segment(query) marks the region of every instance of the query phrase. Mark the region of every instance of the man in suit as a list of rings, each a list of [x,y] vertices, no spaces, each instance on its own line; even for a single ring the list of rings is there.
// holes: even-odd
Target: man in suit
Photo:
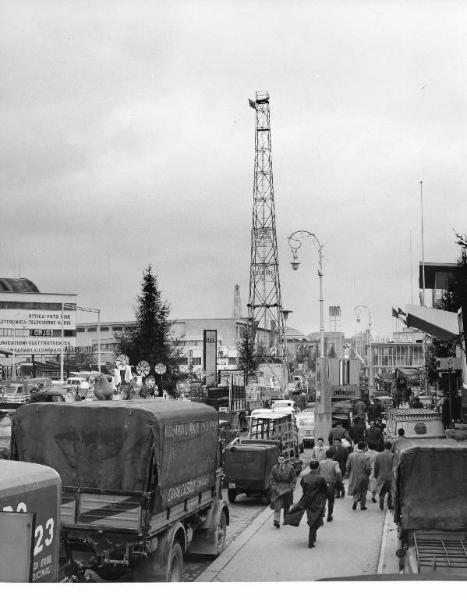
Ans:
[[[280,528],[280,515],[282,508],[285,517],[293,500],[293,493],[296,483],[296,476],[295,469],[289,464],[285,462],[285,456],[282,452],[278,458],[278,462],[273,466],[270,478],[271,502],[274,503],[274,527]]]
[[[387,492],[388,495],[387,504],[390,511],[393,507],[392,488],[393,470],[392,472],[394,456],[391,450],[391,442],[386,441],[384,445],[385,448],[383,452],[377,454],[374,467],[374,476],[376,480],[376,491],[379,495],[380,510],[384,510],[384,499]]]
[[[301,500],[302,505],[306,510],[309,529],[308,547],[311,548],[315,547],[317,529],[323,525],[323,516],[325,508],[325,504],[328,492],[326,482],[323,476],[319,474],[319,463],[316,461],[310,461],[310,472],[302,477],[300,484],[303,490],[303,496]]]
[[[333,520],[333,511],[336,487],[339,481],[342,481],[341,471],[338,463],[334,458],[335,453],[334,448],[326,450],[326,459],[319,461],[319,472],[325,479],[327,486],[327,502],[328,506],[327,513],[327,521],[329,522]]]
[[[353,496],[353,503],[352,510],[356,510],[359,501],[361,510],[367,510],[366,503],[366,498],[371,470],[370,458],[365,454],[365,441],[358,442],[357,450],[352,453],[348,458],[346,466],[346,474],[349,478],[348,494]]]
[[[341,439],[337,438],[334,441],[334,450],[335,448],[334,460],[338,462],[342,477],[345,473],[346,469],[346,465],[349,454],[349,450],[342,445]],[[345,488],[343,482],[341,478],[336,485],[336,498],[345,497]]]

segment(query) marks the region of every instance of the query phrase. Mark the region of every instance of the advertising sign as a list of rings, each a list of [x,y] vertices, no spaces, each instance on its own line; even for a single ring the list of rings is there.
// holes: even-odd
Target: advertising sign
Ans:
[[[62,347],[62,314],[60,310],[0,309],[0,347],[12,351],[14,347],[16,355],[33,354],[37,355],[52,354],[59,354]],[[63,314],[63,346],[65,350],[76,347],[76,310],[65,310]]]
[[[206,373],[206,385],[215,385],[217,381],[217,330],[203,330],[203,360],[204,370]]]

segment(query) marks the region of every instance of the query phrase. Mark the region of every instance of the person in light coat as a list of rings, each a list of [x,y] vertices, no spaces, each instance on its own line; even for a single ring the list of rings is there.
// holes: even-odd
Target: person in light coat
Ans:
[[[353,496],[353,504],[352,509],[356,510],[359,501],[361,510],[366,510],[366,498],[371,470],[370,458],[365,454],[365,442],[359,441],[356,451],[349,455],[346,466],[346,474],[349,478],[348,494]]]
[[[285,456],[282,452],[278,458],[278,462],[273,466],[270,477],[271,503],[274,507],[274,527],[280,528],[280,515],[282,509],[285,517],[289,508],[293,501],[293,494],[296,483],[296,474],[294,468],[289,464],[285,462]]]

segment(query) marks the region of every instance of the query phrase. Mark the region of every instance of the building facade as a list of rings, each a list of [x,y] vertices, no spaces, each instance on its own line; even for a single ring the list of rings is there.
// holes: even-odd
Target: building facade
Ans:
[[[1,360],[2,367],[9,369],[14,363],[15,367],[22,362],[29,363],[36,361],[56,360],[62,352],[73,352],[76,346],[76,294],[52,293],[41,293],[33,282],[28,279],[22,278],[16,279],[0,278],[0,353],[4,356]]]

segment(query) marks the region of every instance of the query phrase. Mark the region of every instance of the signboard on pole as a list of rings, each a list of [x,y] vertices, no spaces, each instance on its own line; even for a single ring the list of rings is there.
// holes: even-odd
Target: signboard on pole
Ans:
[[[206,385],[215,385],[217,382],[217,330],[203,330],[203,367],[206,374]]]

